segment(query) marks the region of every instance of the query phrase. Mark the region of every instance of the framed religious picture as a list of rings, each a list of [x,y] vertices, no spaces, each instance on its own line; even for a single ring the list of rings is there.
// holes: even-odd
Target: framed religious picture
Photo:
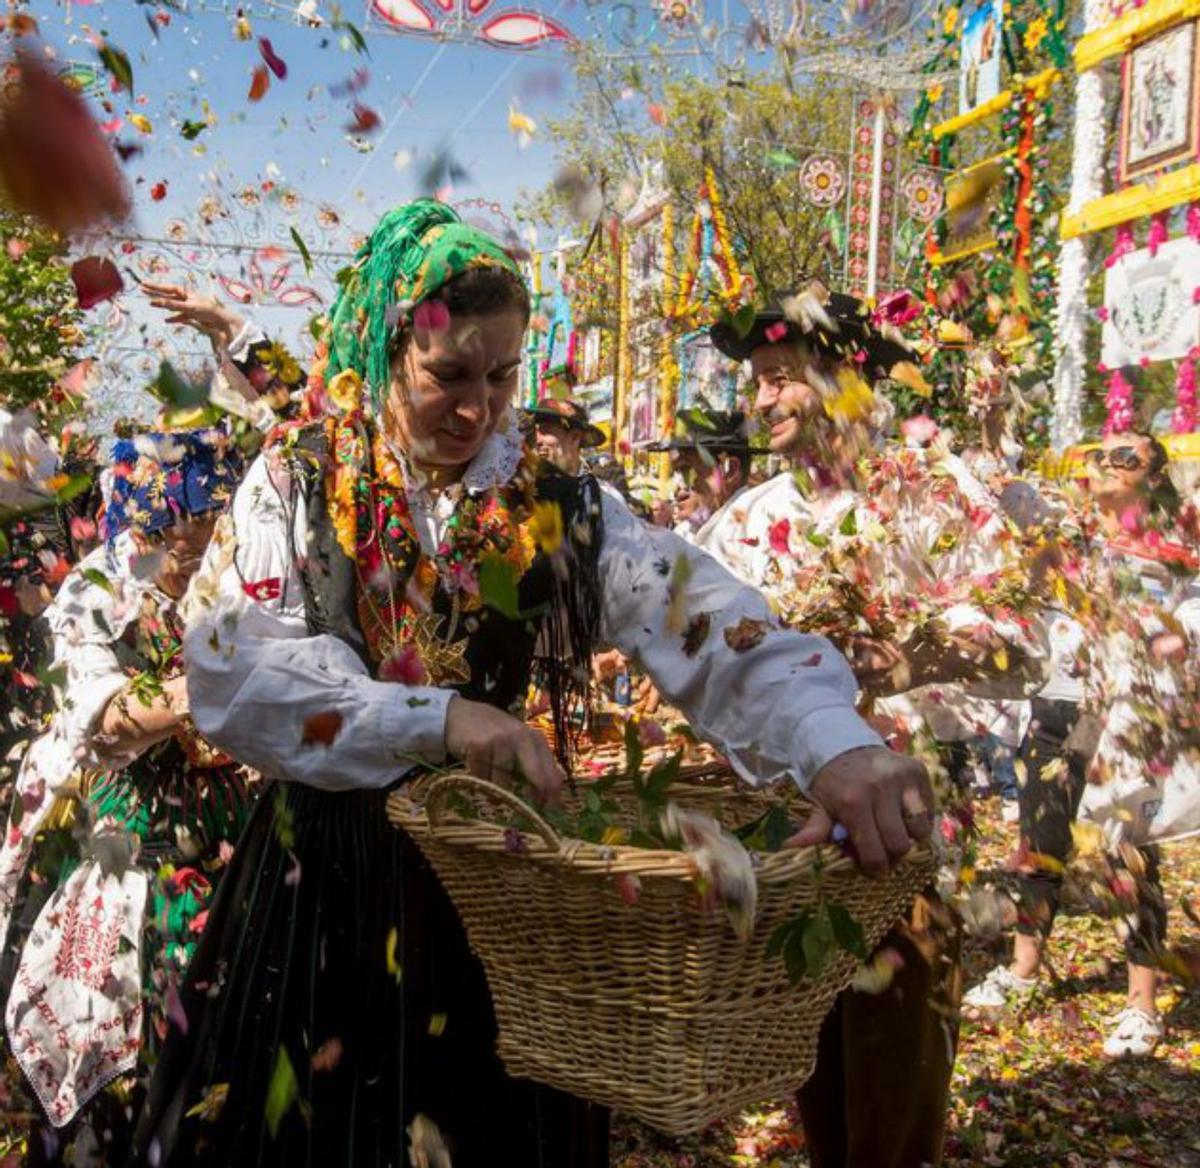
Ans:
[[[960,75],[959,114],[966,114],[998,96],[1000,88],[1003,24],[1003,0],[969,0],[963,6],[960,60]]]
[[[1200,85],[1197,78],[1197,21],[1192,21],[1174,26],[1133,47],[1123,58],[1123,90],[1121,135],[1118,173],[1121,183],[1162,168],[1178,161],[1196,156],[1200,145]]]
[[[638,380],[633,381],[630,403],[629,420],[629,443],[632,448],[638,449],[658,440],[658,396],[656,384],[653,380]]]

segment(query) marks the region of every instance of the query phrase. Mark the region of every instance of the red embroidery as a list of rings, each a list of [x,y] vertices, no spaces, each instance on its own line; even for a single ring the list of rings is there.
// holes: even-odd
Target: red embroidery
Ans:
[[[117,950],[123,923],[123,913],[119,912],[106,921],[103,896],[98,893],[89,906],[82,910],[78,900],[73,897],[67,904],[63,925],[62,940],[55,962],[55,972],[58,976],[80,982],[88,988],[98,990],[107,982]]]
[[[269,578],[254,582],[244,582],[243,589],[248,596],[257,601],[271,601],[279,598],[282,591],[281,578]]]

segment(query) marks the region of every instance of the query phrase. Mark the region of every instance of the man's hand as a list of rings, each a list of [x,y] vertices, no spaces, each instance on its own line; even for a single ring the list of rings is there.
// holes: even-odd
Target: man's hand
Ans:
[[[510,784],[518,774],[530,782],[542,802],[557,802],[566,777],[542,735],[510,715],[489,705],[471,701],[455,696],[448,705],[445,728],[445,743],[448,754],[462,761],[469,772],[483,779]]]
[[[226,350],[244,326],[245,320],[241,315],[217,299],[203,296],[183,286],[145,281],[140,287],[150,296],[150,306],[167,310],[170,314],[165,323],[187,325],[206,336],[218,355]]]
[[[925,766],[915,759],[881,747],[862,747],[840,754],[820,770],[811,783],[810,794],[818,806],[804,827],[788,841],[788,846],[801,847],[828,841],[836,821],[845,827],[860,865],[867,874],[880,877],[917,842],[928,838],[932,830],[932,792]]]

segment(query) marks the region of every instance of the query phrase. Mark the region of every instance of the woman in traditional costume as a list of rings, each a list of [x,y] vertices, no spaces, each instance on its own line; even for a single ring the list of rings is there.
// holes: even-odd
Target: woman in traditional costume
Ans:
[[[243,768],[202,741],[188,717],[178,606],[211,534],[217,511],[231,499],[242,463],[223,427],[196,431],[146,434],[115,445],[113,487],[105,517],[106,541],[71,571],[45,615],[53,638],[57,708],[45,733],[30,747],[18,776],[16,797],[0,854],[0,962],[9,1044],[50,1124],[30,1140],[30,1162],[56,1161],[73,1143],[86,1161],[85,1145],[104,1162],[120,1163],[133,1129],[126,1104],[139,1060],[150,1061],[177,1013],[177,993],[221,865],[244,825],[251,792]],[[43,905],[25,895],[32,882],[53,891]]]
[[[530,302],[516,265],[497,243],[439,203],[422,199],[387,214],[362,249],[331,313],[325,367],[310,378],[310,393],[331,411],[320,423],[283,427],[248,474],[194,584],[186,645],[191,712],[207,736],[278,783],[258,805],[213,907],[181,1000],[188,1027],[173,1030],[150,1085],[136,1140],[138,1164],[393,1166],[412,1164],[607,1166],[607,1112],[548,1088],[507,1077],[495,1052],[496,1025],[485,979],[451,903],[412,841],[385,820],[387,790],[422,766],[456,758],[481,777],[527,781],[546,798],[557,793],[571,746],[570,711],[586,689],[592,649],[607,642],[642,664],[665,693],[752,783],[790,776],[839,809],[845,791],[880,809],[893,856],[910,845],[899,825],[905,799],[914,838],[929,831],[927,782],[920,765],[887,751],[854,712],[854,678],[826,641],[778,629],[762,599],[669,532],[650,530],[593,483],[542,464],[523,440],[512,411]],[[519,718],[538,638],[554,658],[548,680],[560,757]]]

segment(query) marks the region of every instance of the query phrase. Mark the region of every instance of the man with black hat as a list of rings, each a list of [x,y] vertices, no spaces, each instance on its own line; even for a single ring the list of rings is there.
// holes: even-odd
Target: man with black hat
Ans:
[[[858,300],[813,285],[759,313],[745,334],[728,324],[713,326],[712,341],[726,356],[749,362],[757,389],[755,409],[767,428],[769,450],[790,463],[777,477],[738,496],[711,521],[700,544],[735,573],[767,593],[786,620],[807,631],[824,631],[848,653],[862,689],[872,697],[890,695],[888,714],[900,743],[923,725],[938,737],[957,736],[955,698],[963,682],[1002,678],[1001,689],[1023,694],[1031,683],[1023,666],[1045,655],[1033,624],[978,601],[977,581],[1004,570],[1004,518],[985,509],[966,468],[949,453],[902,449],[872,456],[890,421],[890,406],[872,390],[876,379],[890,378],[918,388],[922,383],[912,353],[888,318],[870,315]],[[960,990],[956,930],[936,899],[922,897],[880,948],[900,955],[890,986],[875,994],[851,990],[842,995],[822,1030],[816,1073],[798,1096],[813,1168],[904,1168],[941,1162]],[[819,809],[798,840],[813,843],[832,830],[831,816]]]
[[[537,453],[569,475],[578,475],[582,468],[582,451],[604,445],[605,434],[589,421],[586,409],[581,403],[567,399],[546,398],[525,412],[534,424]]]
[[[676,532],[685,538],[699,540],[712,517],[747,488],[753,452],[746,431],[746,420],[743,411],[717,411],[697,406],[680,412],[676,417],[675,434],[671,439],[651,446],[649,450],[669,453],[672,471],[685,487],[677,499],[675,508]]]

